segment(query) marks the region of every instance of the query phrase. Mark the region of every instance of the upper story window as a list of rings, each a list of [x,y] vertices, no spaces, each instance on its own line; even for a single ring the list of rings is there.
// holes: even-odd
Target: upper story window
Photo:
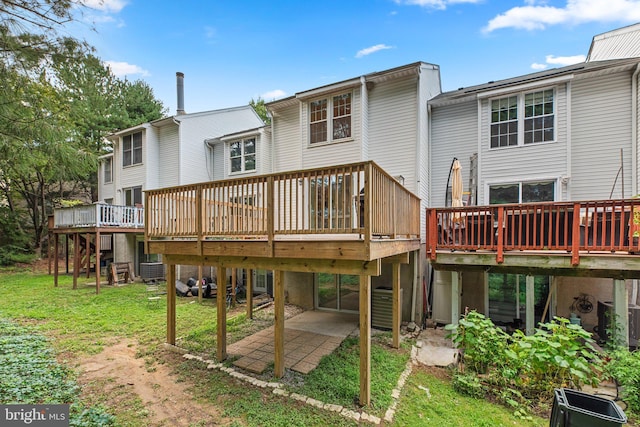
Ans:
[[[255,138],[250,138],[237,141],[229,143],[230,151],[230,169],[231,173],[255,171],[256,169],[256,145]]]
[[[112,181],[112,169],[113,171],[112,164],[112,159],[111,157],[104,159],[103,165],[104,171],[103,169],[104,175],[103,174],[104,182],[105,183],[111,183]]]
[[[309,102],[309,131],[311,144],[341,140],[351,137],[351,113],[352,97],[351,92]]]
[[[543,142],[555,141],[554,89],[548,89],[540,91],[525,93],[491,100],[490,148],[496,148]]]
[[[123,162],[123,166],[128,166],[142,163],[142,131],[123,136],[122,140]]]

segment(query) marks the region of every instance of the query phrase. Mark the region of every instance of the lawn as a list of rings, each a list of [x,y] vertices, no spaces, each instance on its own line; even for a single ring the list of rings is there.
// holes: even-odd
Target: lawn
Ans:
[[[102,351],[124,342],[135,347],[135,354],[148,375],[163,373],[170,386],[183,390],[188,397],[185,407],[206,408],[208,418],[221,425],[240,426],[274,426],[355,425],[334,412],[316,408],[239,381],[218,370],[209,370],[202,362],[188,361],[164,348],[166,314],[164,297],[157,307],[148,304],[143,284],[134,284],[116,288],[104,286],[99,295],[80,278],[78,290],[71,290],[71,277],[61,275],[58,288],[54,288],[52,276],[26,271],[6,271],[0,271],[0,319],[17,327],[26,336],[46,336],[45,346],[52,349],[60,366],[52,370],[67,382],[78,381],[79,385],[73,404],[113,416],[115,426],[171,425],[152,416],[157,407],[150,407],[140,395],[139,391],[125,380],[118,382],[118,376],[86,379],[77,372],[80,360],[99,357]],[[445,371],[416,368],[403,388],[393,425],[528,426],[545,426],[549,422],[539,418],[528,421],[517,418],[506,408],[481,400],[461,396],[454,392]],[[323,359],[317,369],[305,376],[288,371],[283,381],[287,390],[355,410],[358,390],[358,339],[347,339],[334,354]],[[178,344],[192,353],[213,359],[215,354],[216,308],[213,299],[200,304],[193,298],[178,298],[177,327]],[[372,405],[365,412],[381,416],[392,401],[391,392],[409,357],[410,342],[397,351],[388,346],[389,336],[384,334],[375,339],[372,351]],[[243,306],[229,312],[228,341],[232,342],[271,324],[274,318],[268,310],[257,311],[254,320],[247,320]],[[191,414],[191,418],[180,425],[210,425],[203,414],[202,421],[194,421],[198,414]],[[106,425],[110,417],[101,415],[82,425]],[[0,352],[11,353],[12,349],[0,341]],[[47,355],[48,351],[21,349]],[[26,377],[41,375],[27,372]],[[0,403],[6,403],[4,396],[0,396]]]

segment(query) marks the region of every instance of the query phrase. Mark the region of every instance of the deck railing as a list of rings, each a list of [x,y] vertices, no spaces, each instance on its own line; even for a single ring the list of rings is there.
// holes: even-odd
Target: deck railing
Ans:
[[[420,236],[420,200],[372,161],[338,166],[203,183],[149,191],[145,192],[147,212],[146,239],[167,238],[239,238],[272,239],[276,236],[308,234],[350,234],[391,238],[412,238]]]
[[[100,203],[90,205],[86,205],[64,208],[59,208],[54,210],[54,228],[104,227],[119,227],[140,228],[144,227],[144,208],[131,206],[123,206]]]
[[[484,250],[496,252],[497,262],[503,262],[504,251],[519,250],[543,250],[572,252],[572,264],[578,265],[580,252],[593,251],[640,253],[640,199],[628,199],[574,202],[558,202],[480,206],[453,208],[427,208],[427,246],[428,256],[435,260],[437,250]]]

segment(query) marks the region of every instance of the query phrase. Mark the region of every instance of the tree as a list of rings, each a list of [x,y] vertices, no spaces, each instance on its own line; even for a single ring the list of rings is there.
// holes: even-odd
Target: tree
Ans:
[[[266,107],[265,102],[261,97],[258,97],[257,101],[252,98],[249,104],[263,121],[268,125],[271,123],[271,118],[268,113],[268,111]]]

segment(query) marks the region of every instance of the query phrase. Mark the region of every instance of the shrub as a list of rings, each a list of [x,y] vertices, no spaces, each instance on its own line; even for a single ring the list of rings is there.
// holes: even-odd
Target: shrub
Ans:
[[[604,371],[607,378],[615,380],[618,385],[621,389],[621,397],[627,404],[629,409],[636,413],[640,413],[640,351],[635,351],[631,352],[625,348],[618,348],[609,353],[604,366]]]

